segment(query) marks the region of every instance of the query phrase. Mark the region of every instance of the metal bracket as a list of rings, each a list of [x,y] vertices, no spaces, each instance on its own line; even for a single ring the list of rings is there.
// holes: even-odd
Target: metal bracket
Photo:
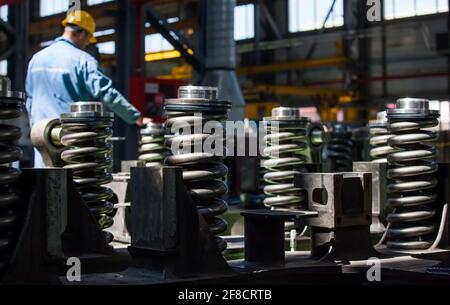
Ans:
[[[245,217],[245,261],[248,262],[262,264],[283,264],[285,261],[285,222],[291,220],[303,222],[306,218],[318,216],[318,212],[286,212],[261,209],[262,210],[247,211],[240,214]]]
[[[370,172],[372,175],[372,223],[370,228],[371,234],[380,234],[384,233],[386,229],[384,225],[380,220],[380,215],[386,207],[387,193],[386,186],[387,188],[387,163],[365,162],[353,162],[353,172]]]
[[[36,284],[49,283],[60,283],[59,276],[66,274],[66,261],[68,257],[77,257],[81,260],[83,274],[102,272],[112,272],[124,270],[129,263],[129,256],[116,253],[106,242],[104,236],[97,223],[79,194],[74,184],[71,171],[64,169],[34,169],[30,170],[23,170],[21,185],[23,197],[20,212],[22,220],[22,229],[13,256],[2,280],[3,283],[11,284],[24,283]]]
[[[305,174],[297,174],[295,178],[295,186],[305,190],[307,194],[309,211],[318,212],[318,217],[306,219],[306,224],[311,227],[312,258],[324,260],[341,260],[364,259],[379,255],[372,245],[369,228],[372,220],[371,202],[372,198],[371,188],[372,178],[370,173],[307,173]]]
[[[62,132],[61,123],[59,119],[51,119],[49,120],[43,120],[38,122],[32,127],[31,132],[31,140],[33,144],[39,151],[43,159],[44,163],[46,167],[62,167],[63,163],[61,159],[61,154],[66,148],[60,143],[61,133]]]
[[[105,186],[111,189],[114,193],[115,198],[114,199],[116,212],[114,216],[114,221],[112,226],[107,230],[114,235],[114,241],[127,244],[131,244],[131,237],[130,233],[131,229],[131,177],[130,173],[132,167],[145,167],[145,161],[133,160],[121,161],[121,172],[113,175],[113,181]]]
[[[160,273],[164,277],[168,278],[193,277],[206,274],[229,274],[233,273],[220,252],[207,224],[201,215],[184,187],[181,167],[164,167],[159,168],[143,167],[131,168],[131,244],[129,251],[137,265]]]

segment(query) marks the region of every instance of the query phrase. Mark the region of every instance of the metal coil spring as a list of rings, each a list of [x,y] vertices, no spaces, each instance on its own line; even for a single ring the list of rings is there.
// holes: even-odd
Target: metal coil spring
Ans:
[[[264,159],[261,159],[261,164],[258,173],[258,192],[262,193],[260,194],[264,193],[265,182],[266,182],[264,178],[267,173],[267,170],[263,165],[265,161]]]
[[[286,210],[298,209],[301,203],[305,200],[305,196],[301,193],[301,189],[294,187],[294,175],[299,172],[299,166],[305,163],[307,159],[304,153],[307,148],[306,129],[306,125],[295,123],[285,123],[281,122],[275,126],[267,125],[267,134],[265,138],[267,146],[264,152],[268,159],[263,162],[267,172],[264,176],[265,183],[264,192],[266,196],[264,203],[267,207]]]
[[[62,120],[63,137],[61,139],[61,143],[70,148],[62,153],[61,158],[67,164],[64,168],[72,169],[75,183],[83,199],[96,219],[102,231],[112,226],[114,205],[110,200],[114,195],[113,191],[103,185],[110,183],[113,179],[111,172],[112,170],[112,145],[107,141],[112,135],[112,126],[113,122],[110,120],[88,119],[77,121]],[[111,233],[104,231],[105,237],[108,243],[112,242],[113,236]]]
[[[183,179],[188,192],[202,215],[206,221],[212,234],[216,236],[216,240],[220,251],[226,250],[226,242],[217,236],[227,230],[227,222],[218,217],[227,211],[227,203],[221,197],[228,192],[228,188],[224,180],[228,173],[227,167],[223,163],[225,154],[221,156],[203,152],[194,152],[190,149],[191,153],[180,152],[166,158],[166,164],[174,166],[179,166],[183,167]],[[188,135],[174,136],[167,140],[167,144],[170,148],[174,142],[183,144],[183,148],[191,147],[195,142],[202,143],[209,135],[204,133]],[[168,117],[166,125],[169,130],[175,122],[183,122],[189,124],[193,128],[194,124],[200,124],[197,117],[192,113],[185,113],[181,114],[168,111]],[[211,116],[202,116],[206,120],[213,120],[220,121],[226,119],[226,115],[219,114]]]
[[[18,183],[21,175],[21,171],[8,165],[9,164],[20,160],[22,156],[22,150],[14,144],[21,136],[21,129],[7,124],[0,124],[0,216],[0,273],[4,270],[12,254],[17,236],[18,216],[16,211],[16,207],[20,199],[18,191],[14,188],[14,184]],[[0,96],[0,120],[6,120],[18,118],[22,113],[21,101],[5,100]]]
[[[203,127],[208,123],[209,127],[213,127],[211,131],[223,130],[222,123],[226,120],[228,112],[231,107],[231,103],[217,100],[217,88],[188,86],[179,88],[179,95],[177,99],[167,99],[165,105],[167,115],[166,128],[172,135],[168,137],[166,144],[173,154],[165,159],[166,165],[179,166],[183,167],[183,180],[188,193],[208,225],[210,231],[214,236],[219,250],[223,251],[227,248],[227,244],[219,235],[226,231],[227,227],[226,221],[219,217],[227,211],[228,207],[226,201],[222,198],[228,191],[228,187],[224,181],[228,173],[228,169],[224,164],[227,149],[219,143],[225,139],[214,139],[220,147],[212,147],[216,152],[203,152],[203,145],[206,140],[211,140],[211,135],[207,133]],[[178,128],[190,129],[190,133],[186,135],[177,133]],[[213,120],[217,125],[211,126]]]
[[[165,146],[164,142],[165,130],[162,124],[152,123],[147,125],[145,129],[141,130],[141,136],[139,152],[139,160],[144,161],[147,167],[151,167],[160,166],[163,164],[165,156]]]
[[[387,216],[389,227],[387,233],[387,246],[394,249],[413,250],[429,248],[433,242],[433,238],[436,228],[433,219],[437,213],[435,205],[437,197],[436,189],[438,182],[433,174],[437,171],[436,151],[435,144],[437,137],[436,132],[424,129],[436,127],[439,123],[436,115],[422,115],[422,117],[414,117],[408,115],[401,117],[389,117],[389,129],[393,135],[389,140],[389,145],[398,151],[389,154],[387,159],[389,163],[388,178],[393,180],[388,186],[388,205],[394,209],[392,213]]]
[[[396,150],[389,146],[388,141],[392,135],[388,129],[388,125],[386,117],[386,112],[379,112],[378,116],[376,121],[372,121],[369,123],[370,139],[370,145],[371,147],[370,152],[370,156],[373,162],[380,163],[387,163],[387,156]]]
[[[332,163],[332,170],[339,172],[352,171],[353,151],[353,144],[351,140],[351,133],[343,126],[339,125],[333,129],[330,139],[326,146],[326,151],[328,158]]]

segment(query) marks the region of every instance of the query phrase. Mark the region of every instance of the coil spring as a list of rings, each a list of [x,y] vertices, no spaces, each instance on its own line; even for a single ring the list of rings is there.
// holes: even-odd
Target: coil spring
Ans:
[[[267,172],[264,176],[265,183],[264,192],[266,196],[264,203],[269,208],[288,210],[299,209],[302,202],[304,202],[305,198],[300,189],[294,186],[294,175],[300,172],[300,165],[305,163],[307,159],[304,152],[307,148],[306,129],[306,122],[301,121],[277,121],[276,125],[268,121],[266,125],[267,135],[265,136],[266,146],[264,152],[268,159],[263,162]]]
[[[21,175],[21,171],[10,166],[7,164],[21,160],[22,154],[22,150],[13,143],[21,138],[21,129],[7,124],[0,124],[0,217],[0,273],[4,270],[11,256],[17,236],[18,217],[16,207],[19,202],[20,198],[18,191],[14,188],[14,184],[18,183]],[[19,98],[17,100],[8,98],[0,97],[0,120],[6,120],[18,118],[22,113],[22,104],[23,100]]]
[[[370,145],[371,147],[370,152],[370,156],[373,162],[380,163],[387,163],[387,157],[390,153],[395,152],[393,148],[389,146],[388,141],[391,136],[392,136],[388,129],[388,126],[386,116],[387,112],[380,112],[376,121],[372,121],[369,123],[370,139]]]
[[[429,248],[432,244],[432,238],[436,228],[433,219],[436,214],[435,202],[438,196],[434,190],[437,186],[437,179],[432,175],[437,171],[436,152],[435,143],[437,139],[436,131],[424,130],[438,126],[438,115],[431,112],[418,116],[409,115],[393,116],[398,112],[392,111],[392,114],[388,113],[389,119],[389,128],[393,135],[388,142],[390,146],[398,151],[389,154],[387,159],[389,163],[388,178],[393,180],[388,186],[388,205],[395,209],[386,217],[390,227],[387,232],[387,247],[395,249],[412,250]],[[401,106],[405,107],[405,100],[400,100],[397,104],[398,109],[402,110]],[[411,100],[407,99],[406,104],[412,106],[407,102],[421,103],[425,101]],[[425,106],[428,107],[428,101]]]
[[[351,140],[351,133],[347,130],[345,126],[337,125],[331,134],[331,137],[329,141],[326,146],[326,150],[328,158],[332,163],[332,170],[339,172],[352,171],[352,166],[353,144]]]
[[[210,125],[211,121],[222,122],[226,120],[228,111],[231,106],[228,102],[217,101],[214,97],[216,88],[202,87],[179,87],[179,99],[167,100],[165,107],[167,115],[166,127],[168,131],[177,126],[189,127],[192,132],[188,135],[173,134],[167,139],[166,144],[173,154],[165,159],[166,165],[179,166],[183,167],[183,181],[190,196],[208,225],[210,232],[214,235],[218,247],[220,251],[226,250],[227,244],[219,235],[227,230],[227,222],[219,217],[227,211],[228,207],[226,201],[222,198],[229,190],[224,180],[229,172],[224,163],[226,152],[225,147],[220,154],[199,151],[194,147],[200,144],[203,148],[204,141],[211,136],[203,128],[206,123]],[[202,90],[206,90],[205,95],[213,98],[196,98],[191,99],[181,94],[185,90],[193,90],[187,93],[203,95]],[[224,128],[220,122],[214,129]],[[175,146],[182,150],[170,149]],[[196,130],[201,130],[200,134]],[[201,117],[197,116],[200,112]]]
[[[69,148],[62,153],[61,158],[67,164],[63,168],[73,169],[74,181],[83,199],[96,219],[101,230],[105,230],[113,225],[113,218],[114,204],[110,201],[114,194],[111,189],[102,186],[111,182],[113,178],[111,173],[112,169],[112,145],[107,141],[112,135],[112,119],[89,118],[85,119],[62,119],[62,134],[61,143]],[[104,231],[106,241],[109,243],[113,241],[113,236],[110,232]]]
[[[264,159],[261,159],[260,163],[260,167],[258,173],[258,192],[262,194],[263,193],[264,193],[265,182],[266,182],[264,178],[267,173],[267,169],[264,166]]]
[[[165,130],[162,124],[150,123],[145,129],[141,130],[141,134],[140,147],[139,151],[140,153],[139,160],[145,161],[147,167],[161,166],[164,160],[165,156],[165,149],[164,140]]]

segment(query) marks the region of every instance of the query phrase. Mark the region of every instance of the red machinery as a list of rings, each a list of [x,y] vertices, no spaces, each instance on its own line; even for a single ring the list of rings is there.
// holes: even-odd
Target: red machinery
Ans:
[[[175,97],[178,95],[178,88],[182,85],[182,81],[176,80],[167,80],[155,78],[131,77],[129,87],[130,89],[129,94],[131,103],[143,114],[143,116],[152,118],[157,122],[164,122],[163,115],[164,111],[163,108],[165,99]]]

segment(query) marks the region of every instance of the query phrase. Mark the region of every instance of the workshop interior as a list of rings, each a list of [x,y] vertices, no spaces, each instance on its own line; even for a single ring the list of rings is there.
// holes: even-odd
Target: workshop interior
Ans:
[[[0,283],[6,285],[40,284],[45,285],[267,285],[352,284],[357,285],[450,284],[450,35],[449,0],[253,0],[2,0],[0,6]],[[95,21],[94,40],[84,51],[97,61],[102,72],[147,121],[141,126],[127,124],[110,106],[93,96],[84,100],[71,100],[65,112],[42,120],[30,121],[27,74],[42,68],[28,65],[35,54],[52,46],[65,29],[61,23],[74,9],[88,12]],[[35,167],[35,155],[39,153],[45,166]],[[50,96],[59,97],[59,92],[45,92]],[[41,112],[51,112],[48,102]]]

